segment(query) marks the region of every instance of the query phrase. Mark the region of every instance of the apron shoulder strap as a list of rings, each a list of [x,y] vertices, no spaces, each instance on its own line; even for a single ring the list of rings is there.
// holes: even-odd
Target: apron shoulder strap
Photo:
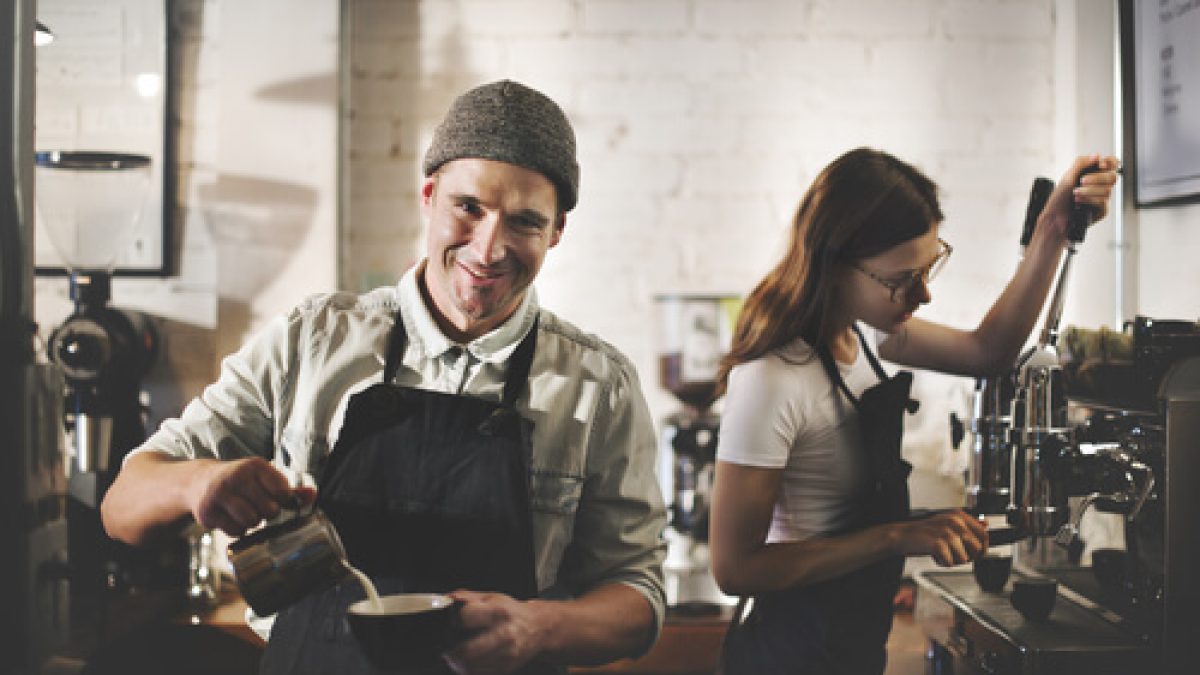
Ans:
[[[513,407],[528,378],[536,345],[539,320],[536,316],[531,327],[512,355],[505,379],[502,400],[506,406]],[[407,341],[407,335],[401,312],[397,311],[392,329],[389,335],[382,381],[386,384],[393,381],[398,370]]]
[[[539,325],[539,317],[535,316],[531,327],[514,352],[511,358],[506,375],[502,399],[503,404],[508,407],[514,407],[517,399],[528,379],[536,345]]]
[[[841,376],[837,365],[828,348],[822,345],[816,351],[827,374],[830,379],[841,391],[854,406],[857,410],[859,404],[857,397],[851,392]]]
[[[841,376],[835,361],[827,347],[822,344],[816,351],[831,381],[837,386],[857,409],[859,404],[858,398],[851,392]],[[863,350],[872,368],[882,383],[890,379],[880,362],[868,344],[864,335],[856,322],[852,327],[858,337]]]
[[[856,323],[854,329],[858,335],[863,348],[870,363],[882,383],[894,379],[884,371],[880,362],[867,343],[865,337]],[[909,390],[905,384],[905,390],[904,408],[908,413],[912,414],[916,413],[919,407],[919,402],[907,396]],[[911,383],[911,374],[907,371],[902,371],[896,376],[899,378],[907,378]]]
[[[385,356],[385,367],[383,373],[383,383],[387,384],[393,381],[398,370],[407,341],[407,335],[401,310],[396,311],[394,321],[394,325],[389,335]]]
[[[889,377],[875,354],[868,344],[864,335],[857,323],[854,323],[853,328],[858,337],[869,362],[877,375],[881,381],[886,381]]]

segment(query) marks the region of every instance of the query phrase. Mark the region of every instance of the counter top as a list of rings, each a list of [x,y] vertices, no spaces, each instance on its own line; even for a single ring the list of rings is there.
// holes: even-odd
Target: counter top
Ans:
[[[725,631],[732,614],[732,608],[726,608],[718,615],[692,617],[668,615],[658,641],[647,654],[637,659],[622,659],[608,665],[589,668],[581,667],[571,668],[570,673],[621,673],[651,675],[673,675],[712,674],[716,665]]]
[[[619,673],[653,675],[695,675],[712,673],[718,658],[721,642],[733,608],[727,608],[720,614],[700,617],[668,616],[659,639],[650,652],[638,659],[622,659],[604,666],[571,668],[570,673]],[[265,643],[245,622],[246,605],[230,583],[223,587],[219,603],[215,608],[200,612],[180,614],[175,622],[212,626],[261,649]]]

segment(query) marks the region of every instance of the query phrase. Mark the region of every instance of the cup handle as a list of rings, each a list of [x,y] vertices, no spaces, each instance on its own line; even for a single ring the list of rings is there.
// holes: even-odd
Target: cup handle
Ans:
[[[462,600],[454,599],[449,607],[450,617],[450,624],[447,634],[447,649],[450,649],[474,635],[475,631],[468,630],[463,624],[461,616],[461,612],[466,603]]]

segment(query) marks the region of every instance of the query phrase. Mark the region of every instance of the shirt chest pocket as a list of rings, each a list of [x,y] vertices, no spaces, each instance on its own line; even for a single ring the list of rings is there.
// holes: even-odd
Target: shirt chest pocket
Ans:
[[[576,514],[579,509],[584,483],[583,477],[561,472],[541,470],[534,468],[530,476],[530,501],[534,543],[534,561],[539,590],[544,590],[555,583],[565,550],[574,535]]]
[[[309,474],[313,479],[317,478],[325,460],[329,453],[328,440],[323,436],[301,428],[288,427],[282,433],[275,449],[275,461],[283,467],[299,474]]]
[[[534,512],[550,515],[573,516],[578,509],[583,487],[583,477],[559,472],[540,470],[535,468],[530,471],[530,503]]]

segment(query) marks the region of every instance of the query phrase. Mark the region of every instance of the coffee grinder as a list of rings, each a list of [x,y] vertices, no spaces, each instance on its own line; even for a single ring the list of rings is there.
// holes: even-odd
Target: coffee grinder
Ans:
[[[672,294],[656,296],[656,303],[659,320],[659,384],[677,397],[683,408],[664,417],[660,439],[659,474],[664,494],[670,499],[670,526],[667,531],[668,555],[664,565],[669,611],[685,614],[718,613],[722,606],[737,602],[719,590],[710,570],[708,542],[709,510],[720,417],[710,409],[716,399],[717,377],[720,360],[728,351],[736,318],[741,302],[737,296]]]
[[[99,517],[99,504],[115,477],[124,456],[145,439],[146,404],[140,383],[157,356],[158,335],[146,314],[110,307],[111,276],[120,256],[132,239],[148,191],[150,159],[143,155],[102,152],[46,151],[34,155],[39,227],[45,228],[69,275],[74,312],[51,333],[47,346],[49,360],[60,367],[65,377],[64,422],[71,459],[69,463],[68,535],[72,597],[86,606],[104,592],[141,584],[161,572],[156,561],[147,560],[149,553],[121,545],[106,536]]]

